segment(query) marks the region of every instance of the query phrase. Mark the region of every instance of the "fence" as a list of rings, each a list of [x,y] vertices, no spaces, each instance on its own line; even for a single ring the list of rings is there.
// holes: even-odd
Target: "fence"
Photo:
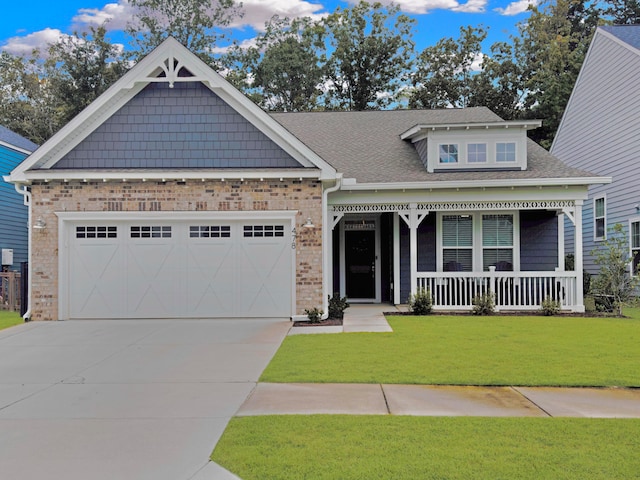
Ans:
[[[0,272],[0,310],[20,311],[21,301],[21,274],[16,272]]]

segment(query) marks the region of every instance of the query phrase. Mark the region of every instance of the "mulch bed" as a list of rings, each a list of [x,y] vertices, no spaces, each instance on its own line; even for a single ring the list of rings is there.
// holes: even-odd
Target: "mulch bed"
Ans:
[[[321,326],[339,326],[343,324],[342,319],[327,319],[314,323],[307,321],[295,321],[293,324],[294,327]]]

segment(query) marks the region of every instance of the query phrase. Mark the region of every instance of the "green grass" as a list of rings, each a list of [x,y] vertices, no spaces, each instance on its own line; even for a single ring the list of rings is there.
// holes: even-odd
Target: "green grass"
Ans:
[[[427,417],[357,416],[320,416],[277,416],[233,418],[210,458],[245,480],[307,479],[320,480],[358,480],[499,479],[623,479],[640,478],[640,420],[618,419]]]
[[[17,312],[6,311],[4,310],[0,310],[0,330],[19,324],[23,323],[23,320]]]
[[[278,352],[261,377],[262,382],[374,383],[404,384],[497,385],[550,386],[640,386],[640,308],[625,310],[632,318],[597,318],[518,316],[509,317],[439,316],[414,317],[406,316],[388,317],[394,333],[367,333],[300,335],[287,337]]]

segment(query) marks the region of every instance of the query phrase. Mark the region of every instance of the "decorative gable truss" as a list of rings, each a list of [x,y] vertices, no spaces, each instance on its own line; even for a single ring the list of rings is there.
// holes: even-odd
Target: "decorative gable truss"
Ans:
[[[257,178],[299,178],[334,179],[337,171],[192,53],[173,38],[169,38],[140,62],[12,172],[10,178],[12,182],[26,184],[34,180],[73,179],[99,178],[104,180],[123,179]],[[127,112],[126,108],[136,102],[143,106],[142,97],[157,97],[164,94],[157,88],[166,84],[166,97],[174,97],[193,92],[209,97],[209,104],[192,106],[188,113],[194,113],[199,108],[201,128],[219,112],[218,125],[213,127],[215,139],[210,130],[198,136],[183,134],[188,128],[176,121],[172,121],[173,136],[156,125],[153,131],[144,117],[149,108],[143,107],[131,122],[135,125],[118,125],[122,132],[113,132],[118,113]],[[252,143],[256,152],[266,150],[277,151],[278,161],[261,162],[260,158],[242,163],[243,152],[235,151],[236,161],[227,161],[214,158],[209,162],[203,162],[202,158],[210,158],[214,149],[210,146],[216,142],[222,145],[219,150],[242,149],[245,145],[238,142],[228,142],[228,122],[245,123],[244,129],[237,137]],[[199,157],[179,162],[171,161],[176,157],[166,153],[172,140],[178,143],[174,150],[182,152],[187,142],[199,141]],[[84,150],[94,152],[100,160],[88,159],[83,150],[83,143],[90,144]],[[139,143],[143,137],[145,145],[137,148],[138,153],[127,151],[131,144]],[[153,133],[163,144],[147,142]],[[172,158],[153,158],[159,151]],[[156,118],[161,118],[164,112],[156,108]],[[137,117],[147,130],[138,129]],[[114,133],[118,133],[119,144],[114,145]]]
[[[527,170],[527,130],[541,127],[541,120],[529,121],[505,121],[481,123],[427,124],[417,125],[400,135],[402,140],[410,140],[414,145],[425,167],[429,173],[444,171],[477,170]]]

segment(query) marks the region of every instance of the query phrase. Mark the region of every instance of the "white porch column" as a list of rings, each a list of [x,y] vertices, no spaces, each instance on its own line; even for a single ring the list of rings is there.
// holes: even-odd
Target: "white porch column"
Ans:
[[[576,304],[574,311],[579,312],[585,312],[584,302],[583,279],[583,237],[582,214],[582,210],[583,200],[577,200],[576,202],[574,215],[575,221],[575,244],[574,248],[575,252],[575,269],[577,286],[576,284]]]
[[[410,210],[406,213],[398,213],[408,226],[410,235],[410,293],[413,295],[417,293],[417,257],[418,253],[417,230],[423,219],[427,216],[429,212],[419,213],[415,202],[408,205]]]
[[[401,258],[400,257],[400,229],[399,216],[396,211],[393,215],[393,264],[394,268],[393,275],[393,290],[394,294],[393,303],[398,306],[401,302],[400,291],[401,286],[400,265]]]
[[[561,212],[557,213],[558,223],[558,267],[559,271],[565,271],[565,244],[564,246],[565,238],[564,234],[565,222],[565,215]]]

